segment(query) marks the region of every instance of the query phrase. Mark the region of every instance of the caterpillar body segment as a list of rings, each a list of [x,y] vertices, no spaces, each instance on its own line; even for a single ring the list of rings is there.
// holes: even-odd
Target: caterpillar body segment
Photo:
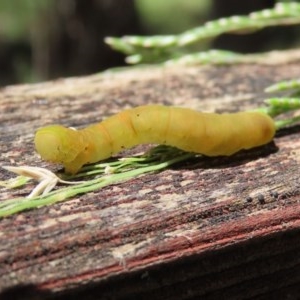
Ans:
[[[47,126],[38,130],[35,137],[35,143],[37,151],[43,159],[53,162],[63,164],[67,173],[76,174],[84,164],[96,162],[108,158],[124,149],[130,148],[139,144],[150,143],[171,145],[186,151],[198,153],[209,156],[231,155],[242,149],[248,149],[266,144],[272,140],[276,131],[274,121],[267,114],[259,112],[243,112],[227,114],[204,113],[185,108],[171,107],[156,105],[149,105],[126,110],[108,118],[102,122],[77,131],[58,125]]]

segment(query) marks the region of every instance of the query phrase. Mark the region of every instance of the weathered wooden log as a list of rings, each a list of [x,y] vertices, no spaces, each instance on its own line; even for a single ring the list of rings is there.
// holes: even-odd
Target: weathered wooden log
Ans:
[[[230,157],[198,158],[158,173],[149,174],[56,204],[20,213],[0,220],[0,299],[160,299],[287,299],[296,299],[300,292],[299,246],[300,230],[300,189],[299,180],[300,126],[295,126],[278,132],[273,142],[265,146],[242,152]],[[224,66],[218,67],[187,67],[130,69],[118,72],[110,72],[87,77],[63,79],[51,82],[5,87],[0,91],[0,125],[1,165],[20,165],[43,166],[55,171],[56,167],[40,160],[33,147],[33,133],[39,126],[54,123],[80,127],[100,120],[125,108],[154,103],[183,106],[205,111],[237,111],[262,106],[264,88],[279,80],[300,77],[300,63],[294,62],[289,64]],[[2,200],[27,194],[30,188],[11,191],[2,189],[0,196]],[[8,172],[0,170],[1,181],[11,176]],[[126,152],[130,154],[146,149],[139,147]]]

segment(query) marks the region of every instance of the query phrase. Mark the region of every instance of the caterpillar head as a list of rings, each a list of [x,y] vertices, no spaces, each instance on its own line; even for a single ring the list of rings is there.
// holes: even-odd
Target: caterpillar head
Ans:
[[[51,126],[44,127],[37,130],[34,141],[35,143],[35,147],[40,156],[47,161],[64,164],[65,167],[70,165],[74,165],[74,161],[76,162],[86,147],[80,135],[77,131],[69,128],[64,127],[60,125],[49,125]],[[72,173],[76,173],[82,165],[80,161],[80,166],[76,166],[76,170],[67,170],[67,172]]]

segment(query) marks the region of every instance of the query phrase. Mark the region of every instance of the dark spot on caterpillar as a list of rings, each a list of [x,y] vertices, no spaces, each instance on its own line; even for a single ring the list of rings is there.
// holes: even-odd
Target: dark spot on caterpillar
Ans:
[[[257,197],[260,204],[264,204],[265,203],[265,199],[263,195],[262,194],[258,194],[258,197]]]

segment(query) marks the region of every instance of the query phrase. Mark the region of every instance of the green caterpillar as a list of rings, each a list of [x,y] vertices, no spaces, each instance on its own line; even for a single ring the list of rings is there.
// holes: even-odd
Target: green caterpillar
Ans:
[[[35,136],[35,148],[42,158],[48,161],[63,164],[67,173],[76,174],[84,164],[96,162],[108,158],[124,149],[145,143],[166,144],[190,152],[198,153],[208,156],[231,155],[242,149],[248,149],[266,144],[273,139],[276,130],[274,120],[266,114],[261,112],[243,112],[228,114],[204,113],[185,108],[171,107],[156,105],[148,105],[125,110],[99,123],[77,131],[60,125],[52,125],[38,129]]]

